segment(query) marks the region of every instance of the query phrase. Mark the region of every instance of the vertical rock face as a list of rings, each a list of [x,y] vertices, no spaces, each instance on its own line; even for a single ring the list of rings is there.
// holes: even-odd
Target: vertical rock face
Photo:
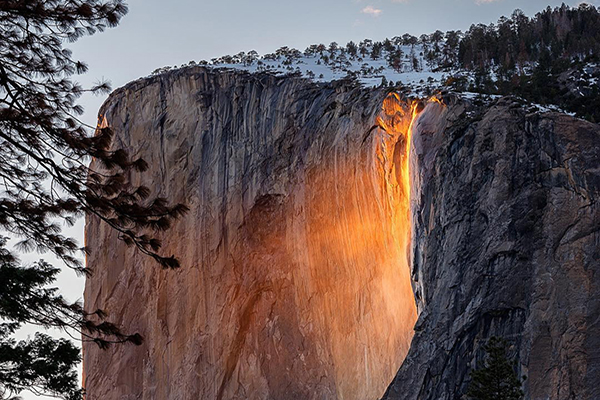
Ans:
[[[385,397],[391,399],[463,399],[467,388],[469,371],[482,365],[481,345],[492,336],[505,337],[511,345],[509,356],[519,358],[519,372],[528,376],[524,386],[527,399],[599,399],[600,395],[600,212],[597,202],[600,190],[600,127],[562,114],[525,114],[523,105],[509,99],[504,99],[477,115],[458,104],[443,108],[436,104],[429,105],[415,123],[412,160],[413,187],[412,202],[413,222],[412,271],[419,316],[409,354]]]
[[[104,308],[111,320],[146,338],[142,347],[114,347],[104,352],[91,345],[84,346],[84,370],[87,399],[374,399],[382,395],[404,359],[412,337],[416,311],[407,262],[408,222],[407,196],[400,166],[406,161],[405,138],[412,117],[409,108],[396,98],[394,110],[380,115],[385,93],[341,84],[317,85],[301,79],[284,79],[230,71],[212,72],[198,67],[136,82],[115,92],[101,110],[103,119],[118,132],[118,145],[146,159],[151,170],[134,179],[177,202],[185,202],[192,211],[162,238],[166,254],[175,254],[184,264],[178,271],[161,271],[151,260],[126,247],[111,231],[94,218],[87,219],[86,238],[92,252],[87,264],[96,272],[86,283],[85,300],[87,309]],[[375,125],[378,118],[393,128],[386,131]]]
[[[182,259],[182,269],[162,272],[152,261],[125,247],[110,230],[91,217],[87,222],[88,265],[96,271],[85,287],[86,308],[103,308],[113,321],[146,337],[142,347],[116,347],[104,352],[91,345],[84,346],[84,368],[87,399],[376,399],[384,393],[388,399],[464,399],[471,369],[482,366],[482,346],[490,336],[501,336],[510,342],[510,357],[519,358],[518,372],[528,376],[524,386],[527,399],[600,399],[600,215],[597,202],[600,190],[600,127],[565,115],[526,113],[524,105],[508,98],[478,109],[460,101],[429,102],[415,121],[410,106],[397,96],[341,83],[318,85],[305,80],[192,68],[132,83],[114,93],[101,111],[104,120],[119,133],[117,144],[144,158],[152,168],[139,179],[158,193],[189,205],[191,212],[163,237],[165,251]],[[407,138],[413,133],[411,155],[407,158]],[[406,185],[410,158],[411,186]]]

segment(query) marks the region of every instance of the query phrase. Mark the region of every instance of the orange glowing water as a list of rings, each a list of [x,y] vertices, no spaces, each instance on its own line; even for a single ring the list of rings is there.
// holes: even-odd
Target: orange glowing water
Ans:
[[[411,190],[410,171],[410,167],[409,163],[411,146],[414,124],[419,114],[419,101],[413,101],[411,105],[410,123],[407,131],[405,137],[405,156],[403,160],[402,173],[405,197],[406,197],[406,206],[407,212],[410,208],[410,194]],[[406,228],[410,231],[410,223]]]
[[[388,193],[393,212],[393,236],[401,254],[407,255],[398,259],[398,272],[406,282],[402,284],[403,289],[396,290],[394,294],[396,303],[402,304],[406,313],[406,308],[409,303],[415,306],[414,313],[404,314],[404,324],[412,326],[412,318],[416,318],[416,306],[412,289],[410,273],[411,268],[410,251],[412,225],[410,209],[411,197],[411,167],[410,158],[412,142],[417,129],[418,120],[427,104],[436,103],[445,108],[443,100],[435,96],[425,100],[413,100],[403,99],[396,93],[392,93],[387,96],[382,105],[382,111],[377,119],[378,126],[386,133],[383,146],[384,160],[388,160],[387,164],[389,188]]]
[[[384,100],[377,122],[382,131],[373,142],[374,155],[368,147],[371,162],[362,165],[350,157],[333,157],[323,161],[328,163],[324,171],[316,169],[307,174],[297,212],[281,230],[281,214],[266,209],[240,228],[235,219],[223,228],[235,233],[227,246],[238,251],[229,258],[223,257],[197,268],[184,269],[180,276],[165,273],[158,278],[149,278],[152,268],[136,268],[129,272],[131,280],[164,282],[160,293],[151,285],[140,290],[154,306],[146,308],[141,319],[137,309],[123,309],[124,320],[141,320],[154,342],[153,351],[133,356],[117,347],[114,360],[126,359],[128,363],[112,363],[112,353],[86,346],[85,382],[90,394],[95,390],[132,390],[130,385],[112,383],[111,376],[126,383],[136,383],[129,371],[144,371],[144,365],[156,365],[155,380],[167,382],[173,377],[186,377],[191,364],[195,368],[183,383],[204,391],[206,398],[232,397],[238,383],[257,391],[264,390],[263,372],[274,385],[268,390],[287,390],[290,385],[320,382],[309,390],[327,392],[332,387],[341,399],[379,398],[393,379],[409,350],[417,313],[411,282],[408,252],[411,236],[410,201],[411,187],[410,152],[423,102],[406,100],[394,93]],[[108,302],[105,292],[116,298],[128,299],[130,289],[110,277],[122,271],[107,268],[86,290],[86,301]],[[197,259],[195,235],[181,236],[169,249],[189,259]],[[188,219],[178,232],[193,232],[199,227],[218,223],[198,210],[203,221]],[[113,266],[102,252],[97,252],[90,264]],[[93,234],[104,235],[97,240],[111,240],[93,221],[86,228]],[[157,398],[169,399],[171,387],[165,385],[157,391]],[[189,181],[184,173],[172,178],[183,188]],[[147,132],[141,128],[133,139],[141,143],[147,139]],[[110,376],[99,365],[111,365]],[[264,370],[255,366],[256,360],[266,366]],[[188,337],[202,337],[190,343]],[[325,373],[319,368],[327,366]]]
[[[410,235],[411,227],[409,214],[410,210],[410,194],[411,190],[410,167],[410,154],[414,125],[420,113],[423,109],[423,102],[419,100],[404,100],[395,92],[387,96],[382,105],[382,112],[377,121],[378,125],[390,136],[391,142],[387,147],[388,151],[386,159],[392,160],[391,171],[389,179],[393,184],[393,188],[390,192],[396,216],[395,221],[396,225],[397,241],[402,248],[407,249],[410,242]]]
[[[409,161],[410,159],[411,145],[416,122],[427,103],[437,103],[444,107],[445,105],[439,97],[433,96],[426,100],[404,100],[396,93],[392,93],[387,96],[382,105],[382,113],[377,119],[377,124],[396,141],[396,147],[400,144],[403,148],[399,158],[394,159],[394,163],[393,168],[397,170],[397,183],[399,186],[399,196],[402,200],[400,205],[403,213],[408,213],[410,205],[411,177]],[[410,226],[404,226],[405,230],[410,231]]]

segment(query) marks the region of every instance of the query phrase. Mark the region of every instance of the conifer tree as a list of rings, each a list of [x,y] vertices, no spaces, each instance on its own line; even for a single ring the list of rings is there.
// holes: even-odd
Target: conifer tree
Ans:
[[[20,240],[15,248],[7,246],[7,237],[0,238],[0,399],[11,399],[24,390],[72,400],[80,398],[82,393],[78,386],[75,368],[80,359],[79,349],[72,341],[54,338],[40,331],[32,339],[17,341],[14,333],[25,324],[33,324],[43,328],[57,328],[104,348],[113,343],[141,343],[141,336],[131,332],[125,333],[108,321],[102,310],[84,310],[81,304],[68,302],[52,284],[60,269],[42,261],[27,266],[19,261],[19,252],[35,250],[52,254],[78,273],[89,273],[76,255],[84,249],[73,239],[62,234],[62,224],[72,224],[84,214],[95,216],[118,232],[120,239],[152,258],[163,268],[176,268],[180,264],[174,257],[159,255],[160,243],[152,233],[164,230],[187,210],[183,204],[169,205],[165,198],[151,197],[148,187],[130,185],[131,175],[142,172],[148,167],[144,160],[130,158],[125,150],[112,145],[113,132],[110,126],[95,130],[78,119],[83,111],[77,100],[86,90],[71,80],[72,75],[86,72],[87,64],[73,59],[63,44],[117,25],[128,10],[123,0],[0,0],[0,231]],[[109,91],[108,84],[103,82],[87,90],[100,93]],[[88,164],[93,157],[98,168],[92,170]]]
[[[471,381],[467,394],[471,400],[522,400],[524,395],[523,391],[521,390],[522,382],[514,371],[513,366],[506,356],[506,350],[507,344],[505,340],[493,336],[484,347],[487,354],[485,365],[481,368],[471,372]]]

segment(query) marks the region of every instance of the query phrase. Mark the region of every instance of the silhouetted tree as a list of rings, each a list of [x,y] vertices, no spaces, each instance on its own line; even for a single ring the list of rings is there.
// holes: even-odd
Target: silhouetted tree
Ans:
[[[372,46],[370,57],[374,60],[378,60],[381,56],[383,45],[381,42],[374,42]]]
[[[347,53],[352,57],[355,57],[357,54],[358,50],[358,46],[352,41],[351,41],[347,43],[346,48]]]
[[[403,53],[401,49],[402,48],[398,48],[393,51],[387,54],[386,58],[389,66],[393,68],[393,69],[397,71],[401,71],[402,69],[402,61]]]
[[[24,390],[70,399],[81,398],[74,369],[80,358],[78,348],[70,341],[38,333],[34,338],[18,342],[13,335],[23,324],[33,324],[46,328],[57,328],[71,333],[80,332],[84,341],[92,341],[104,348],[111,343],[141,343],[139,334],[126,334],[106,320],[102,310],[84,311],[81,304],[67,302],[56,288],[49,288],[60,269],[42,261],[24,266],[18,259],[19,252],[35,250],[52,253],[78,273],[88,273],[76,255],[82,249],[75,240],[62,234],[61,223],[72,224],[84,214],[94,215],[119,233],[120,239],[157,261],[163,268],[176,268],[180,264],[173,256],[165,257],[159,254],[160,243],[150,232],[166,230],[187,208],[183,205],[169,206],[164,198],[151,198],[148,187],[130,185],[130,176],[147,168],[143,159],[131,159],[125,150],[112,147],[113,130],[105,125],[95,132],[79,120],[83,108],[76,101],[86,90],[69,78],[87,71],[87,64],[73,59],[63,44],[117,25],[128,9],[122,0],[2,0],[0,4],[0,229],[20,240],[14,249],[8,247],[6,238],[0,239],[0,398],[11,398]],[[100,83],[88,91],[108,92],[108,83]],[[100,168],[89,169],[91,157]]]
[[[523,399],[524,394],[521,389],[522,383],[515,372],[511,363],[507,358],[506,353],[507,344],[505,340],[494,337],[492,337],[484,347],[487,354],[485,364],[482,368],[475,370],[471,372],[471,382],[468,389],[467,395],[474,400],[519,400]]]
[[[462,65],[468,68],[476,67],[494,62],[510,69],[510,65],[516,62],[522,70],[525,63],[537,62],[543,57],[551,55],[553,59],[566,58],[583,55],[595,55],[600,49],[600,13],[596,7],[584,3],[574,9],[564,4],[553,9],[549,7],[532,18],[527,17],[521,10],[515,10],[509,18],[501,17],[496,25],[473,25],[460,42],[459,58]]]

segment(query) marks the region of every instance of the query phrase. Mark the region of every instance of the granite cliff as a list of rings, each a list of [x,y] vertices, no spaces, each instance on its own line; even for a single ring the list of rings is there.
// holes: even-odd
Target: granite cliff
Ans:
[[[408,222],[407,186],[400,184],[400,165],[407,165],[405,136],[411,120],[411,109],[394,97],[389,115],[380,111],[386,93],[343,84],[317,85],[305,80],[196,68],[139,81],[115,92],[101,111],[103,121],[119,131],[118,144],[143,157],[151,166],[142,181],[158,193],[186,203],[192,211],[163,238],[164,248],[181,259],[184,267],[175,271],[159,271],[153,261],[119,243],[114,233],[90,217],[85,233],[92,251],[87,264],[96,271],[86,284],[86,306],[104,308],[112,319],[147,338],[141,348],[116,347],[105,352],[88,345],[84,350],[87,399],[188,399],[275,398],[317,399],[330,398],[359,399],[380,397],[395,375],[409,347],[416,313],[407,264]],[[376,121],[389,125],[390,133],[377,128]]]
[[[464,113],[462,106],[426,110],[417,121],[413,140],[412,169],[413,182],[412,211],[413,231],[411,272],[419,313],[415,334],[408,356],[385,397],[391,399],[461,399],[466,391],[469,369],[481,366],[482,346],[491,335],[506,338],[511,345],[510,356],[518,359],[519,373],[527,376],[524,387],[527,399],[599,399],[600,394],[600,212],[597,201],[600,191],[600,126],[557,113],[528,113],[528,105],[514,99],[504,98],[487,107]]]
[[[162,238],[166,251],[180,257],[184,267],[175,271],[160,271],[150,260],[123,245],[111,231],[92,217],[87,220],[88,265],[96,272],[86,283],[86,308],[103,308],[113,321],[146,337],[142,347],[114,347],[106,351],[84,345],[84,370],[87,399],[377,399],[459,399],[465,391],[469,371],[481,362],[481,344],[493,334],[510,340],[512,356],[519,356],[519,372],[528,375],[525,387],[528,399],[600,398],[600,372],[599,235],[600,219],[596,200],[600,187],[600,127],[562,114],[527,112],[528,107],[509,97],[480,107],[451,96],[414,104],[401,95],[341,82],[317,84],[305,79],[193,67],[137,81],[114,92],[101,110],[102,121],[118,131],[117,144],[146,159],[151,169],[133,180],[190,207],[190,213]]]

